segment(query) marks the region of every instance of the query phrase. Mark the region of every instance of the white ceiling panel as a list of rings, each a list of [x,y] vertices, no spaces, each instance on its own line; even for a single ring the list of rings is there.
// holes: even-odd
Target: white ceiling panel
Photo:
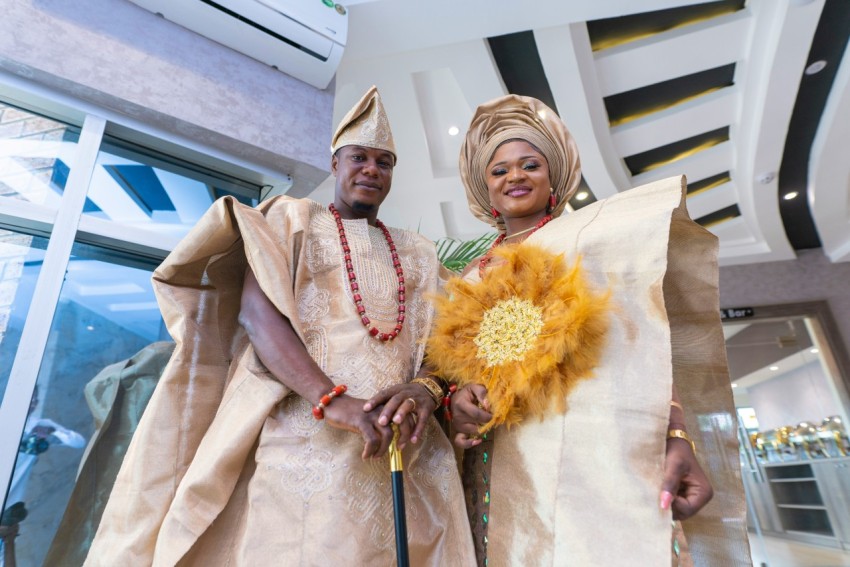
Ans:
[[[734,182],[728,182],[704,192],[687,197],[687,206],[689,213],[692,218],[699,218],[729,206],[737,204],[738,196]]]
[[[739,102],[739,90],[734,87],[728,87],[666,109],[611,128],[611,132],[618,155],[627,156],[639,153],[729,125],[735,121]]]
[[[740,60],[745,48],[750,18],[745,10],[733,14],[694,24],[597,52],[595,58],[602,96],[608,96],[728,64]]]

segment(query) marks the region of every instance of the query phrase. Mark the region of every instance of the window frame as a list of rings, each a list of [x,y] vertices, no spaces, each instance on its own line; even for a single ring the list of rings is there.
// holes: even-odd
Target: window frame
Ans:
[[[134,228],[83,214],[83,209],[100,151],[109,151],[116,143],[152,165],[163,165],[172,168],[188,165],[187,171],[215,182],[224,181],[228,189],[246,195],[251,186],[258,188],[255,197],[259,202],[269,195],[285,193],[292,185],[292,177],[282,172],[269,170],[189,139],[178,136],[33,83],[0,70],[0,100],[28,111],[81,128],[69,176],[58,209],[21,200],[0,197],[0,228],[45,237],[49,239],[6,387],[0,406],[0,427],[9,434],[0,436],[0,487],[4,502],[16,462],[19,440],[25,426],[29,405],[40,371],[74,243],[80,242],[140,256],[147,260],[162,261],[181,238]]]

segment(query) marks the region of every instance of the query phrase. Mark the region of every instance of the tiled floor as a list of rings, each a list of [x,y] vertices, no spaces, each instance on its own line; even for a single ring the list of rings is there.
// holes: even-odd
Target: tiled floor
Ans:
[[[795,542],[789,540],[771,537],[764,537],[764,546],[761,545],[754,534],[750,532],[750,543],[754,567],[841,567],[850,566],[850,552],[830,548],[818,547]]]

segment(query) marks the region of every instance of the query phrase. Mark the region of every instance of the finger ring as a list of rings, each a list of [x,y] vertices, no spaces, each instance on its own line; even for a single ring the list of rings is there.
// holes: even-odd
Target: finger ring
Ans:
[[[416,401],[412,398],[408,398],[404,401],[407,401],[411,403],[412,407],[410,411],[415,411],[416,407]]]

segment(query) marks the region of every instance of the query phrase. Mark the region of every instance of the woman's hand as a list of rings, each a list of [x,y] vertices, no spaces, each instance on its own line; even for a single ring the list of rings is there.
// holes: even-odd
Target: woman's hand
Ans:
[[[414,445],[420,440],[428,419],[437,407],[435,401],[424,386],[414,383],[407,383],[389,387],[378,393],[366,402],[361,409],[365,412],[379,411],[378,424],[387,428],[391,422],[399,426],[400,433],[398,441],[399,449],[403,449],[409,440]]]
[[[364,449],[361,455],[363,459],[382,457],[387,451],[393,436],[392,428],[379,424],[380,413],[378,409],[368,412],[363,411],[363,399],[343,395],[335,398],[331,404],[324,408],[324,414],[326,423],[333,427],[353,432],[361,435],[364,441]]]
[[[454,442],[456,446],[462,449],[468,449],[481,443],[478,433],[481,425],[487,423],[492,417],[487,399],[487,388],[480,384],[471,384],[457,391],[452,397],[452,426],[456,432]]]
[[[667,445],[660,503],[660,507],[665,510],[672,506],[673,518],[677,520],[684,520],[694,515],[713,498],[713,490],[707,477],[698,462],[689,443],[685,439],[673,438],[667,440]]]

